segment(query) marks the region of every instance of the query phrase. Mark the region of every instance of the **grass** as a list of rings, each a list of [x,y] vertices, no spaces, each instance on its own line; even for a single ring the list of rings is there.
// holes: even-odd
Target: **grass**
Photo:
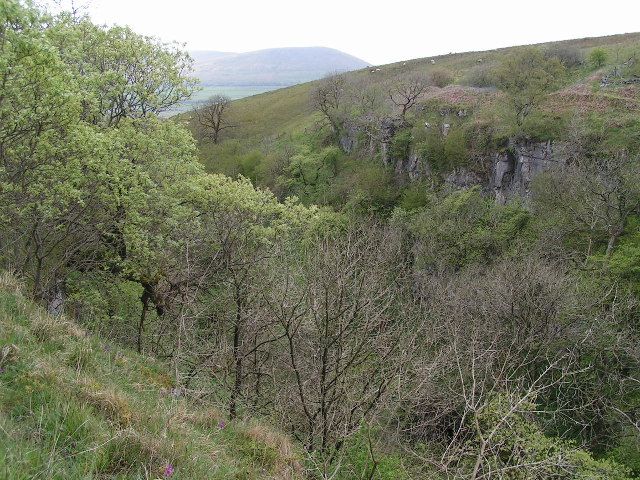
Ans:
[[[163,479],[168,465],[173,467],[172,479],[302,479],[303,471],[297,450],[287,437],[264,424],[241,421],[230,422],[215,407],[199,404],[170,395],[171,379],[161,363],[99,340],[63,318],[52,318],[22,296],[19,282],[7,274],[0,277],[0,438],[0,478],[8,480],[43,479]]]

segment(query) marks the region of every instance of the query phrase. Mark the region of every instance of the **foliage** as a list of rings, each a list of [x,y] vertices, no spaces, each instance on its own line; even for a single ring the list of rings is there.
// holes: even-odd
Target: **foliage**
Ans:
[[[412,134],[410,130],[404,130],[395,134],[392,140],[389,147],[389,155],[392,159],[403,160],[409,157],[412,140]]]
[[[545,56],[548,58],[557,58],[563,65],[566,69],[579,67],[584,61],[582,52],[579,48],[558,44],[560,45],[555,45],[549,48],[545,51]]]
[[[592,93],[579,83],[550,96],[577,51],[533,48],[449,56],[340,75],[232,104],[233,125],[216,144],[194,142],[187,117],[166,120],[161,115],[192,92],[188,57],[173,46],[120,27],[100,27],[77,15],[50,16],[35,8],[6,0],[0,4],[0,267],[21,277],[0,274],[0,433],[9,476],[87,477],[296,478],[306,474],[322,478],[405,478],[419,470],[423,477],[604,478],[623,478],[638,465],[638,240],[640,149],[634,85],[613,85]],[[530,140],[563,140],[567,162],[539,175],[535,163],[517,162],[510,173],[521,180],[526,197],[497,205],[492,194],[496,155],[509,145],[518,151],[522,134]],[[472,70],[499,65],[490,74],[503,91],[465,87],[429,88],[427,78],[443,76],[442,86]],[[485,185],[458,189],[454,183],[461,174],[477,175]],[[618,37],[562,44],[586,49],[622,40]],[[581,83],[590,72],[574,65],[568,75]],[[20,297],[20,290],[39,304],[39,308]]]
[[[420,154],[426,161],[435,173],[446,173],[451,171],[466,164],[468,159],[468,152],[466,139],[463,129],[454,127],[445,138],[438,132],[431,131],[427,134],[427,138],[419,147]]]
[[[536,406],[529,402],[512,403],[512,399],[505,396],[496,396],[482,409],[469,419],[470,427],[475,431],[473,436],[467,440],[468,453],[471,457],[469,463],[462,462],[462,469],[470,473],[470,478],[480,478],[487,475],[506,476],[510,478],[565,478],[568,474],[571,478],[608,479],[626,480],[630,478],[626,469],[612,461],[596,460],[587,452],[575,447],[572,443],[544,435],[542,429],[527,417],[528,412],[534,411]]]
[[[334,478],[342,480],[360,479],[365,480],[371,479],[380,480],[402,480],[412,478],[404,467],[401,456],[378,451],[377,445],[373,444],[377,432],[372,432],[370,428],[362,427],[359,431],[348,440],[344,448],[343,456],[337,474]]]
[[[604,49],[600,48],[595,48],[590,51],[589,56],[589,61],[591,65],[595,68],[599,68],[603,67],[606,63],[608,58],[608,54]]]
[[[468,71],[463,80],[465,84],[473,87],[484,88],[495,87],[495,80],[492,68],[491,66],[482,64],[474,67]]]
[[[495,205],[492,201],[482,197],[479,189],[474,188],[466,191],[461,191],[442,196],[432,195],[428,204],[423,210],[416,213],[409,227],[416,237],[417,265],[425,269],[459,269],[474,263],[486,263],[507,251],[521,235],[525,234],[529,219],[529,213],[516,203],[504,207]]]
[[[495,72],[498,87],[507,93],[509,102],[515,113],[517,125],[521,126],[525,119],[540,103],[544,96],[558,84],[564,69],[561,62],[556,58],[547,59],[539,49],[533,48],[523,48],[505,58]]]

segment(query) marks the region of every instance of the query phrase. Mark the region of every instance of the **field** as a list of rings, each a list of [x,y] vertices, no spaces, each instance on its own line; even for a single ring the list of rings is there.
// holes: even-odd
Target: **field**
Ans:
[[[284,87],[281,85],[254,85],[250,86],[203,86],[193,94],[192,98],[184,102],[177,106],[172,110],[171,115],[182,113],[190,110],[196,105],[204,101],[214,95],[225,95],[231,98],[232,100],[236,100],[278,89]]]

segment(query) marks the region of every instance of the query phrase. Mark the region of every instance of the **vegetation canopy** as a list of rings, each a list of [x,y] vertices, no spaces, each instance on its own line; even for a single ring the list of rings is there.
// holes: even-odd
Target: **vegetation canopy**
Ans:
[[[118,26],[98,26],[76,12],[53,15],[24,1],[0,0],[0,474],[1,478],[219,479],[630,479],[640,477],[640,138],[637,34],[428,58],[345,73],[237,101],[217,95],[190,113],[168,117],[168,112],[194,92],[190,58],[177,47]]]

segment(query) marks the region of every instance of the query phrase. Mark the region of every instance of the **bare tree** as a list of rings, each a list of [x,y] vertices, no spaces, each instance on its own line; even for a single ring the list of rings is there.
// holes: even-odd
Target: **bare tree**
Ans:
[[[218,144],[221,132],[228,129],[238,127],[236,125],[229,123],[228,115],[230,108],[231,100],[228,96],[218,95],[214,95],[198,107],[194,109],[194,114],[197,121],[202,130],[205,137],[210,139],[214,144]]]
[[[388,89],[388,94],[391,101],[396,107],[400,109],[400,116],[403,122],[406,122],[406,113],[412,108],[428,86],[428,82],[424,79],[420,77],[414,77],[401,81]]]
[[[606,245],[605,254],[607,258],[613,253],[618,239],[622,234],[629,218],[640,211],[640,161],[623,152],[612,155],[604,155],[600,158],[592,159],[582,157],[570,165],[563,167],[560,174],[556,172],[542,175],[534,184],[534,208],[542,212],[554,212],[555,216],[550,216],[555,222],[552,229],[546,229],[544,241],[553,233],[562,239],[585,249],[577,260],[586,261],[599,245]]]
[[[282,270],[277,289],[268,300],[271,315],[279,320],[284,338],[277,355],[279,367],[275,376],[276,398],[280,411],[288,413],[281,421],[290,428],[310,452],[319,452],[325,460],[327,469],[333,463],[345,439],[359,429],[363,420],[372,420],[380,410],[392,381],[396,382],[405,362],[402,357],[416,351],[400,346],[404,342],[409,342],[417,333],[409,329],[402,316],[407,313],[402,306],[400,291],[404,269],[399,266],[400,244],[393,231],[375,227],[357,227],[336,238],[332,235],[322,236],[315,245],[305,251],[303,262],[292,262],[289,268]]]

